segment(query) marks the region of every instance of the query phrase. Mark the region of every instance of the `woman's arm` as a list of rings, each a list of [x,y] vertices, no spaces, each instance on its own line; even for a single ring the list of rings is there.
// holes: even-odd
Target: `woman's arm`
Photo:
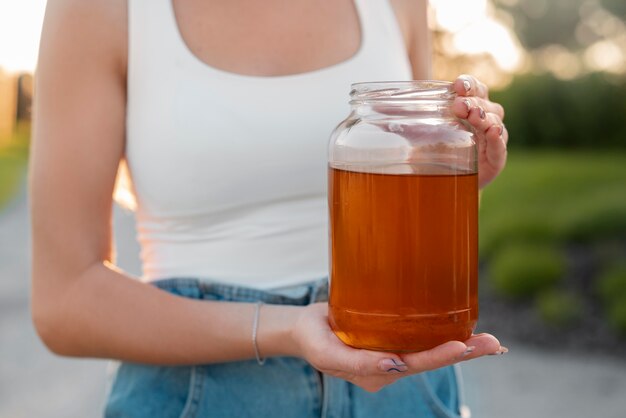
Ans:
[[[392,5],[403,37],[412,69],[412,75],[414,80],[427,80],[432,79],[432,46],[430,30],[428,24],[428,0],[391,0]]]
[[[466,120],[474,127],[478,143],[479,187],[482,189],[492,181],[501,173],[505,166],[507,158],[507,145],[509,137],[508,132],[503,122],[504,116],[504,110],[501,105],[490,100],[488,87],[471,75],[461,75],[453,84],[458,96],[453,105],[453,109],[456,116]]]
[[[32,312],[37,332],[52,351],[65,355],[113,358],[161,364],[214,362],[254,357],[251,339],[253,305],[198,302],[177,297],[132,279],[111,265],[111,221],[112,195],[118,164],[124,153],[125,138],[126,64],[126,0],[50,0],[47,7],[36,79],[35,121],[30,170],[30,190],[33,233]],[[283,314],[294,307],[264,307],[263,338],[265,354],[286,354],[294,351],[287,338],[282,338],[283,344],[271,343],[289,332],[294,316]]]

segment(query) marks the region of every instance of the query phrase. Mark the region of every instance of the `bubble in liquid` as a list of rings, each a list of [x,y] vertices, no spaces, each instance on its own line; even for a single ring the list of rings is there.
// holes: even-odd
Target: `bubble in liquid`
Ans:
[[[400,133],[404,132],[404,128],[403,125],[396,122],[392,122],[388,124],[388,128],[390,132],[399,133]]]

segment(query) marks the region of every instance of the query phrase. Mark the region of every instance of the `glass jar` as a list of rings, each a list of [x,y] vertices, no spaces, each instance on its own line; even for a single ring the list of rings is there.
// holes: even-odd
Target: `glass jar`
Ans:
[[[334,333],[345,343],[354,347],[381,351],[410,352],[425,350],[451,340],[465,341],[473,333],[478,317],[477,282],[477,221],[478,203],[477,146],[473,131],[469,124],[455,117],[451,108],[455,95],[452,83],[437,81],[413,81],[409,82],[381,82],[352,84],[351,114],[332,132],[329,149],[330,277],[329,320]]]

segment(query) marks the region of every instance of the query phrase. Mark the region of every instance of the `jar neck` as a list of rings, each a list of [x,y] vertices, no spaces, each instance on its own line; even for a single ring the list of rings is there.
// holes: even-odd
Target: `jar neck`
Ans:
[[[376,82],[357,83],[351,85],[350,104],[354,113],[360,118],[433,118],[453,118],[452,104],[456,96],[452,82],[428,80],[424,81]]]

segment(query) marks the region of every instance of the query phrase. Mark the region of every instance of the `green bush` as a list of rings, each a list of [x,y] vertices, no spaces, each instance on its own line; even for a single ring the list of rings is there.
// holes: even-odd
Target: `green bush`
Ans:
[[[611,325],[623,336],[626,336],[626,297],[622,297],[621,299],[616,299],[612,306],[610,306],[607,312],[608,320]]]
[[[626,262],[619,262],[611,265],[598,277],[595,286],[596,292],[600,298],[605,310],[608,322],[620,333],[626,336]]]
[[[554,221],[548,216],[543,216],[539,213],[533,214],[526,210],[511,209],[515,212],[503,211],[495,216],[489,222],[489,229],[483,228],[481,232],[479,245],[480,257],[485,258],[490,257],[500,248],[508,243],[513,236],[517,242],[523,241],[530,244],[535,243],[542,244],[556,242],[560,234]]]
[[[600,297],[603,304],[611,306],[619,302],[617,301],[626,303],[626,262],[615,264],[607,269],[597,278],[595,288],[597,293]]]
[[[555,290],[549,290],[539,294],[535,301],[535,306],[540,316],[546,324],[561,328],[576,324],[581,318],[583,314],[583,305],[581,300],[576,294]]]
[[[626,237],[626,195],[623,182],[620,190],[617,179],[612,181],[609,176],[606,187],[599,182],[596,186],[585,191],[579,191],[579,195],[570,201],[575,207],[565,213],[560,219],[559,225],[561,241],[568,242],[590,243],[595,241]],[[622,181],[626,183],[626,169],[624,175]]]
[[[566,263],[564,256],[552,246],[524,243],[514,243],[501,248],[492,258],[490,266],[490,279],[493,286],[502,295],[514,298],[525,298],[533,296],[539,292],[556,284],[562,277],[565,271]]]
[[[557,79],[551,75],[520,75],[504,90],[491,92],[490,96],[493,100],[502,104],[506,110],[505,122],[511,138],[510,147],[579,148],[595,149],[602,148],[626,148],[626,125],[623,121],[626,110],[626,78],[621,78],[617,83],[609,81],[603,74],[596,73],[578,79],[566,81]]]
[[[605,239],[618,238],[626,236],[626,210],[619,208],[606,207],[594,213],[586,214],[576,221],[571,222],[563,228],[562,233],[563,239],[571,242],[588,243]]]

